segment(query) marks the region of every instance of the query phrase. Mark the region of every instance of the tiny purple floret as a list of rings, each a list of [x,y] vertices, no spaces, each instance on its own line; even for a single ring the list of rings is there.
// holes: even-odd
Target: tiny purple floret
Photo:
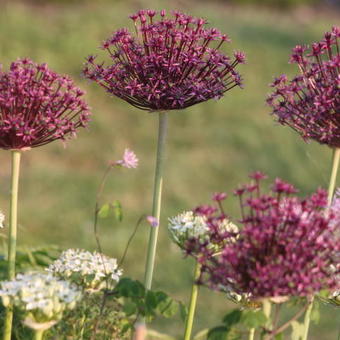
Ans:
[[[114,164],[119,165],[126,168],[130,169],[131,168],[137,168],[139,160],[134,152],[127,148],[127,150],[126,148],[123,155],[123,159],[121,160],[116,161]]]

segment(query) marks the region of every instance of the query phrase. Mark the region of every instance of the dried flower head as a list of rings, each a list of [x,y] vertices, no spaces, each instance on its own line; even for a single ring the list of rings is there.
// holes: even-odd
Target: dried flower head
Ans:
[[[5,72],[0,69],[0,149],[22,149],[40,146],[58,139],[64,139],[75,136],[77,127],[85,127],[89,120],[89,108],[82,98],[84,92],[75,86],[72,80],[65,76],[60,75],[48,69],[47,64],[37,64],[28,59],[21,59],[11,64],[9,71]]]
[[[119,165],[126,168],[137,168],[139,160],[134,152],[127,148],[127,150],[126,148],[123,155],[123,159],[121,160],[116,161],[114,164]]]
[[[317,43],[313,43],[311,47],[301,46],[296,46],[293,50],[291,57],[291,63],[297,63],[301,74],[288,81],[287,77],[283,75],[275,79],[271,86],[275,88],[275,92],[269,96],[267,101],[273,110],[273,113],[281,124],[289,126],[298,132],[305,140],[313,139],[322,144],[326,144],[332,147],[340,147],[340,62],[339,45],[338,41],[340,34],[340,27],[333,27],[332,31],[325,34],[324,39]]]
[[[339,283],[335,276],[339,274],[340,267],[336,267],[336,259],[340,250],[340,238],[336,231],[340,227],[331,222],[335,217],[332,211],[327,212],[327,193],[321,189],[305,199],[301,199],[295,196],[296,189],[290,184],[277,179],[273,185],[271,193],[261,193],[261,179],[258,178],[256,182],[246,186],[236,192],[240,199],[243,225],[235,242],[226,244],[220,256],[214,257],[208,256],[209,252],[202,248],[204,262],[203,266],[205,282],[218,289],[222,286],[229,287],[238,294],[249,294],[253,299],[267,297],[306,296],[324,289],[334,290],[339,287]],[[336,270],[331,271],[332,264]]]
[[[110,93],[126,101],[137,108],[150,111],[160,111],[182,109],[213,98],[220,98],[227,91],[237,86],[241,86],[241,77],[235,70],[237,65],[246,61],[243,52],[235,51],[232,59],[220,52],[220,47],[226,42],[230,42],[229,38],[214,28],[206,28],[206,20],[199,18],[195,18],[175,11],[172,17],[167,18],[164,10],[158,14],[154,11],[141,10],[137,14],[130,16],[135,25],[135,36],[126,29],[118,30],[102,44],[102,48],[108,52],[110,59],[110,64],[106,65],[101,62],[97,62],[94,56],[88,57],[84,72],[86,77],[96,82],[103,87]]]
[[[88,251],[76,249],[68,249],[61,254],[59,258],[50,265],[47,270],[54,275],[63,279],[68,280],[81,287],[89,292],[95,292],[104,289],[112,289],[116,284],[118,282],[122,272],[118,267],[116,259],[107,257],[104,255],[96,252],[92,253]]]
[[[1,282],[0,294],[4,306],[8,306],[11,303],[24,314],[24,324],[29,327],[35,329],[45,329],[50,327],[59,320],[60,320],[64,311],[75,307],[76,302],[81,298],[81,294],[79,290],[69,282],[58,279],[50,274],[37,272],[18,274],[14,280]]]

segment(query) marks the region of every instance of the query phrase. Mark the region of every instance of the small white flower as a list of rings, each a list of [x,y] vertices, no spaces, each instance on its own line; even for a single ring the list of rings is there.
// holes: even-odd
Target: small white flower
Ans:
[[[4,228],[5,215],[0,211],[0,228]]]
[[[94,292],[107,288],[108,289],[112,289],[119,280],[119,279],[123,271],[118,268],[117,260],[96,252],[92,253],[88,251],[77,249],[68,249],[62,253],[60,257],[49,266],[47,270],[60,278],[72,281],[76,285],[80,286],[86,290]]]
[[[5,306],[11,303],[24,313],[25,317],[25,324],[29,327],[36,329],[43,327],[51,326],[61,318],[64,310],[73,308],[76,302],[80,299],[81,295],[80,291],[75,286],[68,282],[63,281],[49,273],[33,272],[32,273],[18,274],[14,280],[1,282],[0,287],[0,295]]]

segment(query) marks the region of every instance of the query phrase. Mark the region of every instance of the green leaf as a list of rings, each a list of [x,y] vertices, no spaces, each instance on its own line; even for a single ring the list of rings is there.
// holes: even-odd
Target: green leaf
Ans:
[[[227,340],[227,337],[230,330],[231,329],[225,326],[218,326],[220,327],[216,327],[208,331],[207,340]]]
[[[240,322],[249,329],[254,328],[260,327],[265,325],[267,321],[267,317],[265,315],[262,311],[247,310],[242,313],[242,314]]]
[[[109,203],[105,203],[99,210],[98,213],[98,217],[101,218],[107,218],[109,215],[110,209],[110,205]]]
[[[292,329],[292,331],[291,340],[301,340],[303,339],[304,331],[304,324],[296,321],[292,321],[291,325]]]
[[[236,324],[240,322],[242,315],[242,311],[238,310],[239,309],[234,309],[234,310],[224,316],[223,321],[224,325],[228,327],[231,327]]]
[[[114,215],[117,221],[121,222],[123,219],[123,214],[122,207],[121,203],[117,200],[115,200],[112,204]]]
[[[126,301],[123,307],[123,310],[126,315],[126,316],[130,316],[136,314],[137,312],[137,307],[133,302],[127,301]]]
[[[157,309],[160,314],[167,318],[168,318],[172,317],[178,313],[179,307],[179,303],[178,303],[164,293],[162,292],[157,292],[158,296],[158,302]]]
[[[274,340],[284,340],[282,331],[281,333],[276,334],[274,338]]]
[[[186,321],[188,313],[188,309],[185,304],[184,304],[181,302],[179,302],[179,307],[181,320],[184,322]]]
[[[121,278],[119,282],[115,288],[115,292],[117,293],[118,297],[121,296],[121,297],[138,298],[144,297],[145,293],[145,289],[143,285],[138,281],[135,281],[128,278]]]

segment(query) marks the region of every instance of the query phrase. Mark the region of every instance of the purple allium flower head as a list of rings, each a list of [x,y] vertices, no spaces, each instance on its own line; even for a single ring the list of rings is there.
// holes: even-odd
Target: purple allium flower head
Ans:
[[[262,193],[260,181],[257,190],[249,192],[245,190],[239,195],[241,200],[242,219],[240,222],[243,226],[234,242],[226,243],[219,257],[212,257],[204,245],[200,248],[203,273],[203,281],[215,288],[230,287],[238,294],[249,294],[254,298],[285,296],[306,296],[324,289],[339,290],[339,283],[336,278],[340,271],[338,264],[340,247],[339,223],[333,223],[336,214],[331,210],[327,210],[327,193],[320,189],[308,197],[301,199],[293,195],[293,186],[280,180],[276,180],[270,193]],[[220,237],[216,228],[216,240]]]
[[[123,159],[121,160],[116,161],[115,164],[122,166],[126,168],[137,168],[139,160],[134,152],[127,148],[127,150],[126,148],[123,155]]]
[[[276,78],[271,85],[276,90],[269,97],[267,101],[273,110],[273,113],[281,124],[289,126],[301,134],[305,140],[313,139],[322,144],[326,144],[332,147],[340,147],[340,76],[339,72],[340,68],[339,36],[340,27],[333,27],[332,31],[325,34],[324,39],[319,42],[315,43],[310,47],[300,46],[294,47],[290,62],[298,64],[300,74],[289,81],[285,75]]]
[[[182,109],[213,98],[220,98],[227,91],[237,86],[241,86],[241,77],[236,71],[236,65],[245,62],[245,55],[239,51],[234,52],[234,56],[231,58],[223,54],[219,49],[223,44],[230,42],[228,37],[220,33],[217,29],[205,27],[206,23],[204,19],[196,18],[177,12],[167,19],[165,11],[161,11],[157,19],[157,12],[142,10],[130,17],[134,23],[135,29],[135,34],[130,33],[127,29],[121,29],[116,32],[102,44],[102,48],[108,52],[110,60],[109,65],[96,61],[96,57],[92,56],[88,57],[84,72],[86,77],[96,82],[103,87],[110,93],[128,102],[138,108],[150,111],[161,111]]]
[[[58,139],[64,139],[75,136],[77,127],[85,127],[89,120],[89,108],[82,98],[84,92],[74,85],[73,81],[66,76],[62,76],[48,69],[47,64],[37,64],[28,59],[21,59],[11,64],[9,71],[3,71],[0,67],[0,149],[22,149],[40,146]]]

